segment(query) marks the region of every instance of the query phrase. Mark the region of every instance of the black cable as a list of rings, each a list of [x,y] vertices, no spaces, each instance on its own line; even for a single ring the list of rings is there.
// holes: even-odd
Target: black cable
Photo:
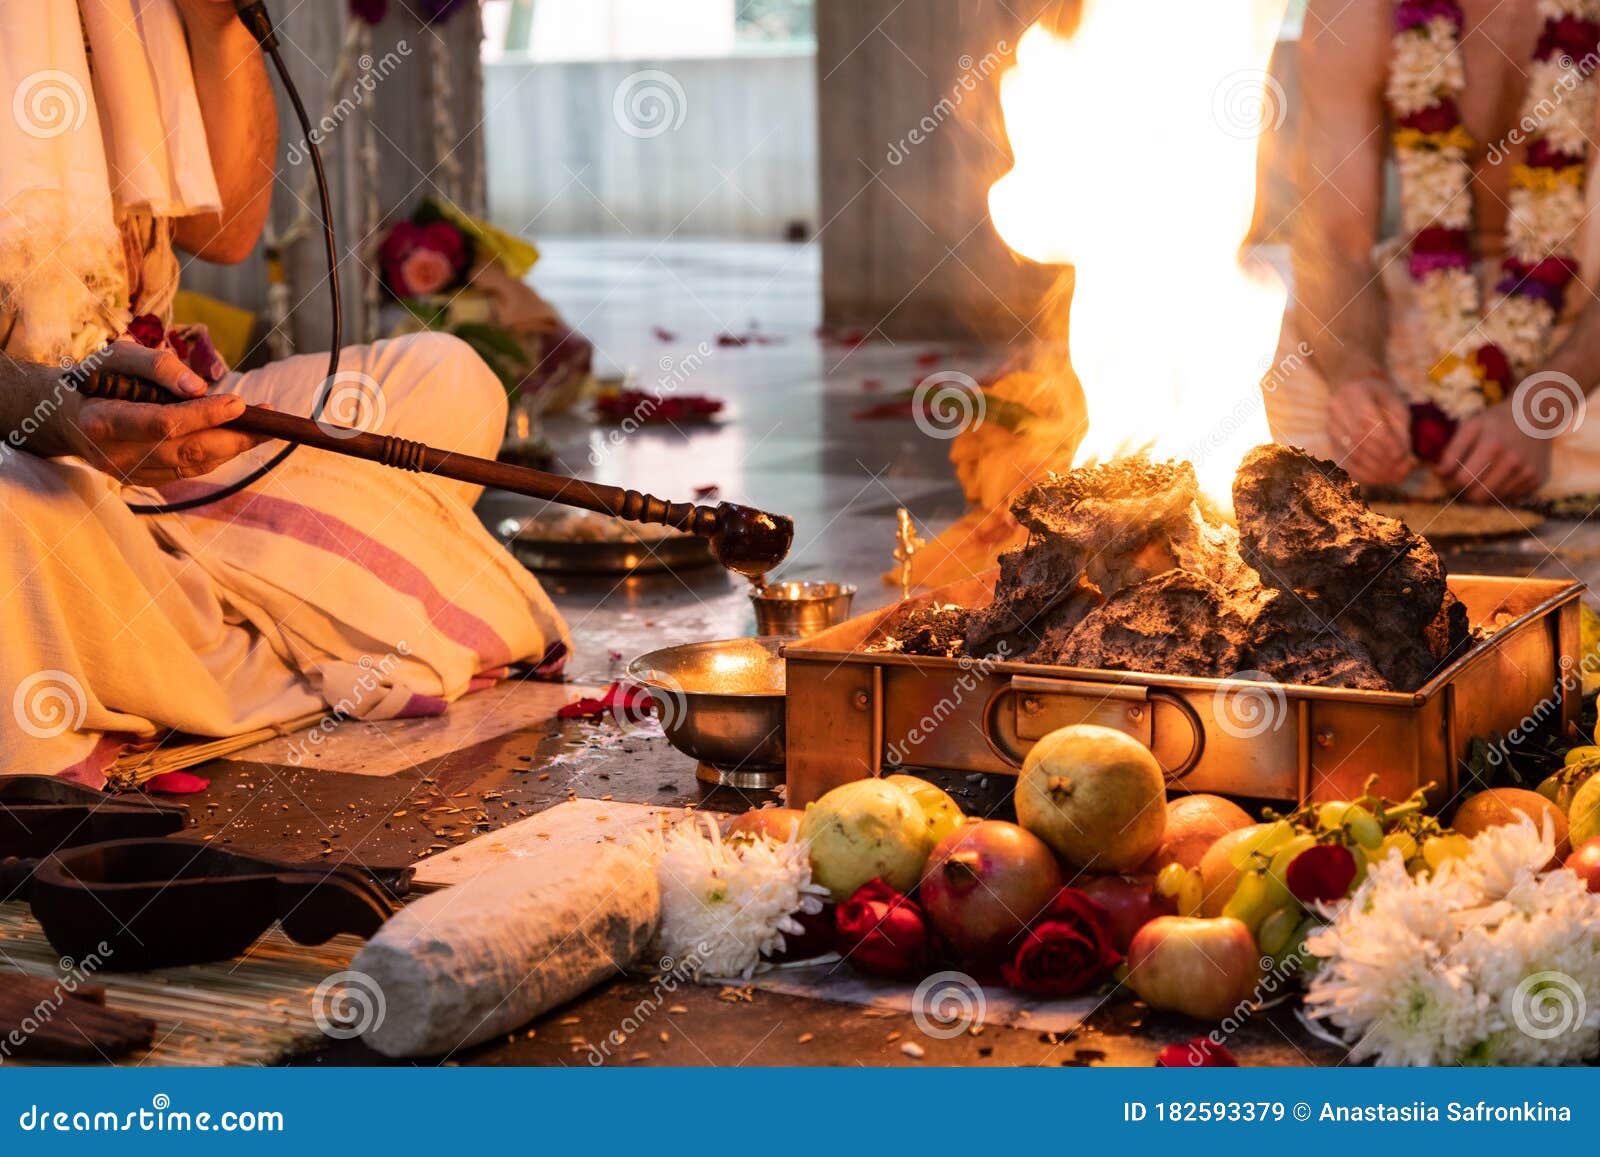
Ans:
[[[318,394],[311,416],[313,420],[320,419],[339,370],[342,340],[342,302],[338,270],[337,242],[334,228],[330,193],[322,159],[306,109],[280,54],[276,35],[263,2],[243,3],[236,0],[240,18],[272,61],[287,94],[304,135],[318,190],[328,270],[332,333],[332,343],[326,380]],[[166,504],[130,504],[129,509],[136,514],[155,515],[181,512],[223,500],[258,482],[276,469],[300,447],[297,443],[290,443],[263,465],[242,478],[205,496]]]

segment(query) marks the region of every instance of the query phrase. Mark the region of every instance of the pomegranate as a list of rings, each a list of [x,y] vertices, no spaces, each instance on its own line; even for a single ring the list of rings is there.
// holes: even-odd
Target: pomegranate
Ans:
[[[1143,925],[1159,916],[1178,914],[1174,898],[1158,896],[1153,891],[1153,877],[1108,875],[1081,877],[1073,885],[1103,907],[1109,916],[1112,944],[1120,952],[1126,954],[1134,936]]]
[[[921,902],[934,927],[961,960],[976,964],[993,963],[1006,956],[1011,943],[1052,899],[1063,884],[1060,868],[1047,845],[1025,829],[1009,822],[986,820],[959,827],[936,844],[924,869],[920,887]]]

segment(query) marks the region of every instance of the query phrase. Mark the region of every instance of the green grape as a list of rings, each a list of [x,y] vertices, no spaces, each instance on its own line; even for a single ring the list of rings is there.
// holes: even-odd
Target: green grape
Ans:
[[[1241,871],[1252,867],[1256,854],[1271,855],[1281,845],[1294,837],[1295,833],[1293,826],[1286,821],[1280,820],[1264,826],[1231,849],[1227,855],[1231,866]]]
[[[1163,867],[1157,875],[1154,886],[1156,894],[1165,898],[1177,898],[1190,871],[1181,863],[1175,861]]]
[[[1203,901],[1204,884],[1201,874],[1198,870],[1190,869],[1186,873],[1176,898],[1179,916],[1196,917],[1200,915]]]
[[[1447,860],[1466,856],[1470,850],[1470,839],[1458,833],[1431,837],[1424,841],[1422,848],[1423,856],[1429,868],[1436,870]]]
[[[1307,915],[1296,927],[1289,941],[1290,947],[1276,962],[1281,966],[1287,961],[1293,962],[1293,966],[1287,970],[1292,973],[1304,968],[1310,968],[1316,966],[1317,958],[1310,955],[1305,946],[1306,941],[1310,934],[1323,926],[1322,921],[1315,916]]]
[[[1359,845],[1371,849],[1379,848],[1384,838],[1382,825],[1370,811],[1361,805],[1347,801],[1331,801],[1318,808],[1318,825],[1327,832],[1344,832]]]
[[[1402,860],[1409,864],[1417,855],[1419,850],[1416,840],[1410,835],[1403,831],[1393,831],[1386,835],[1383,840],[1380,853],[1376,858],[1380,860],[1387,858],[1391,851],[1398,850]]]
[[[1237,919],[1247,926],[1253,934],[1268,914],[1283,902],[1263,871],[1246,872],[1240,877],[1233,894],[1223,908],[1222,916]]]
[[[1264,954],[1277,958],[1292,942],[1292,938],[1301,921],[1302,911],[1297,903],[1271,910],[1262,921],[1257,934],[1258,947]]]

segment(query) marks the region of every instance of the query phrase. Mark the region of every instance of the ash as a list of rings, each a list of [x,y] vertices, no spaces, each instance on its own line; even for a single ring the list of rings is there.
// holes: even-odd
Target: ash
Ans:
[[[1265,444],[1247,454],[1234,480],[1235,527],[1201,494],[1191,464],[1136,457],[1070,471],[1022,493],[1010,509],[1030,534],[1025,546],[1001,555],[993,599],[986,607],[923,606],[894,619],[873,649],[924,655],[990,657],[1040,664],[1211,677],[1249,673],[1283,682],[1375,690],[1415,690],[1472,642],[1465,609],[1447,590],[1445,569],[1432,547],[1402,523],[1372,511],[1342,468],[1294,448]]]

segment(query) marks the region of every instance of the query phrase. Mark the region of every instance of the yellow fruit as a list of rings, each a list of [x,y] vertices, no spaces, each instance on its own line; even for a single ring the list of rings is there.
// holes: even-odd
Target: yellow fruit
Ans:
[[[1177,798],[1168,803],[1165,831],[1161,845],[1145,867],[1146,871],[1155,870],[1175,862],[1189,868],[1197,867],[1205,852],[1215,840],[1228,833],[1251,825],[1252,819],[1241,807],[1217,795],[1197,794]]]
[[[1600,835],[1600,774],[1587,780],[1574,796],[1570,813],[1570,841],[1573,847],[1581,847],[1591,839]]]
[[[1256,846],[1275,835],[1276,824],[1257,824],[1227,834],[1215,841],[1202,858],[1199,869],[1202,880],[1202,912],[1208,916],[1217,916],[1234,893],[1240,876]],[[1241,863],[1235,864],[1236,853]]]
[[[1480,792],[1470,797],[1461,804],[1451,822],[1451,828],[1470,839],[1491,827],[1518,822],[1525,816],[1531,818],[1536,826],[1542,827],[1547,819],[1554,825],[1557,859],[1564,858],[1570,851],[1568,840],[1568,819],[1554,803],[1537,792],[1513,788],[1496,788]]]
[[[1159,764],[1145,746],[1123,732],[1094,725],[1072,725],[1047,734],[1030,749],[1018,778],[1014,800],[1018,821],[1071,863],[1098,872],[1131,872],[1145,862],[1161,844],[1166,824],[1165,780]]]
[[[967,819],[954,799],[931,782],[914,776],[903,774],[895,774],[883,777],[884,782],[895,784],[908,792],[921,808],[928,823],[930,847],[965,823]]]

